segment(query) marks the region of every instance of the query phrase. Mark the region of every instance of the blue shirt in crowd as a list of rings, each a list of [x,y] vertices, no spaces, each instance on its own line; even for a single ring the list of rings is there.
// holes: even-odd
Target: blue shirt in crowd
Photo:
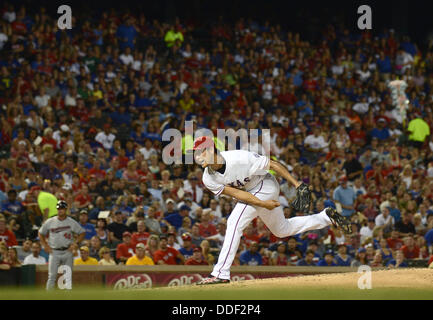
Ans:
[[[245,251],[241,253],[240,258],[241,265],[248,265],[253,266],[262,265],[262,259],[261,255],[257,252],[253,254],[248,250],[245,250]]]
[[[352,187],[347,186],[346,188],[339,186],[334,190],[333,199],[337,201],[346,206],[353,206],[354,202],[356,198],[356,195]],[[354,213],[354,209],[344,209],[343,207],[342,211],[342,215],[347,217]]]

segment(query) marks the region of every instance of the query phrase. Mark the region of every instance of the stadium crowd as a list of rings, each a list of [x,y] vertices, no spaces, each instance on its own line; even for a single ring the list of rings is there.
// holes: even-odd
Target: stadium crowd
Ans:
[[[120,14],[109,10],[74,19],[72,30],[58,30],[56,16],[49,16],[43,7],[34,12],[3,2],[0,9],[0,237],[0,270],[27,264],[45,264],[48,256],[37,240],[37,232],[43,221],[55,215],[57,199],[67,200],[70,213],[86,230],[86,239],[74,248],[75,264],[214,264],[224,239],[227,218],[235,204],[233,200],[224,196],[215,197],[202,186],[202,168],[195,165],[166,165],[162,159],[163,142],[161,136],[165,129],[176,128],[182,131],[186,120],[193,120],[196,128],[221,129],[271,129],[270,154],[286,165],[295,177],[313,187],[312,213],[333,205],[352,219],[354,231],[349,236],[332,227],[281,239],[272,235],[260,219],[256,219],[245,230],[234,265],[343,266],[405,267],[418,260],[433,266],[433,140],[432,129],[433,51],[428,48],[422,50],[406,36],[397,34],[391,29],[375,34],[368,31],[353,33],[343,27],[327,26],[320,30],[320,41],[311,41],[278,25],[241,18],[233,24],[220,20],[208,25],[177,20],[171,23],[147,20],[143,13]],[[395,106],[387,82],[396,79],[406,80],[409,107],[406,119]],[[281,190],[280,201],[287,217],[304,214],[292,210],[290,204],[296,190],[280,178]]]

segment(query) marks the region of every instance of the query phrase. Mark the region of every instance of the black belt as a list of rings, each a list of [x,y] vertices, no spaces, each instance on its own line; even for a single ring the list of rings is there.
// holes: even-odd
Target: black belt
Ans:
[[[53,250],[61,251],[65,251],[69,249],[69,247],[63,247],[61,248],[53,248]]]

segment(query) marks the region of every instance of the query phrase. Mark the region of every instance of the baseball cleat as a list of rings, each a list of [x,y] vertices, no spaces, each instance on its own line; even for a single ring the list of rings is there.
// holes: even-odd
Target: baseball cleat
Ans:
[[[334,226],[342,229],[344,233],[349,234],[353,233],[352,232],[351,223],[349,219],[341,215],[334,209],[330,207],[325,211]]]
[[[213,277],[208,277],[203,279],[195,284],[198,285],[206,285],[219,284],[230,283],[230,280],[226,279],[222,279],[215,277],[211,276]]]

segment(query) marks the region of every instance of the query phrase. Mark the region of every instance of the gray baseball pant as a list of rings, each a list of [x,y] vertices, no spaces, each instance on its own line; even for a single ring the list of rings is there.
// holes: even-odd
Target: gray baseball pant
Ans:
[[[58,250],[54,250],[49,256],[48,277],[46,288],[48,290],[54,289],[56,281],[59,268],[61,265],[68,266],[70,269],[63,272],[66,282],[66,289],[69,283],[69,288],[72,288],[72,278],[73,258],[73,254],[71,251],[67,250],[62,251]]]

